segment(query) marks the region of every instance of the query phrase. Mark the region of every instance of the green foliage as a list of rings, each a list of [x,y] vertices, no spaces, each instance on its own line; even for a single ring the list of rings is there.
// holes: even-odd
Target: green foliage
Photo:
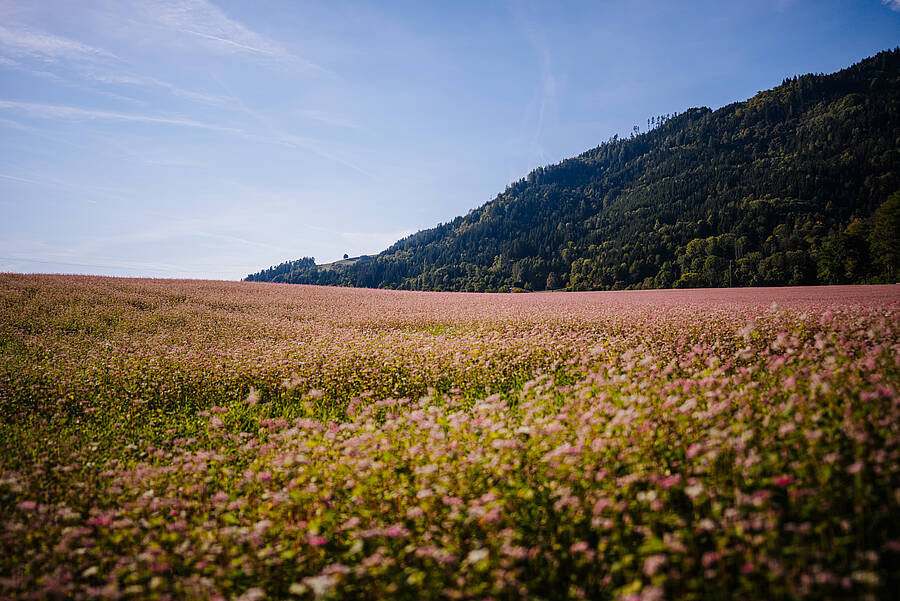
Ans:
[[[246,277],[244,281],[289,281],[298,272],[315,267],[315,260],[311,257],[304,257],[304,258],[292,261],[287,261]]]
[[[404,238],[380,254],[350,263],[325,266],[287,264],[247,277],[251,280],[424,290],[505,291],[514,288],[537,290],[558,286],[573,290],[702,286],[744,286],[889,281],[897,275],[897,203],[875,211],[900,185],[900,50],[890,50],[832,75],[812,74],[786,79],[782,85],[716,111],[698,107],[669,118],[652,119],[653,130],[625,139],[615,137],[582,155],[533,171],[486,204],[464,216]]]
[[[870,236],[872,254],[876,263],[887,277],[887,282],[895,282],[900,272],[900,191],[893,194],[875,213]]]

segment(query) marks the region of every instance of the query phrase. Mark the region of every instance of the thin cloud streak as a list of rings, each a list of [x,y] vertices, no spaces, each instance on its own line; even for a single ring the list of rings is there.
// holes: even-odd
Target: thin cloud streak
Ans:
[[[239,110],[239,101],[235,98],[203,93],[184,89],[171,83],[154,77],[128,74],[89,73],[89,77],[97,82],[110,85],[123,85],[162,89],[167,91],[173,95],[196,103]]]
[[[324,111],[312,110],[299,110],[299,115],[303,117],[323,124],[352,129],[361,129],[359,124],[348,119],[337,116]]]
[[[323,149],[319,141],[313,138],[288,134],[282,134],[272,138],[263,138],[288,147],[298,149],[303,149],[313,153],[322,158],[339,164],[369,178],[374,178],[373,174],[355,163],[338,155]]]
[[[531,147],[536,150],[540,161],[545,161],[546,157],[541,141],[546,119],[547,112],[555,106],[557,90],[557,81],[553,73],[551,50],[539,26],[529,13],[534,11],[532,5],[525,6],[520,2],[510,2],[510,8],[514,20],[538,59],[537,63],[540,82],[536,93],[537,99],[537,113],[530,141]],[[529,112],[533,109],[529,106]]]
[[[273,52],[254,47],[225,38],[199,32],[188,29],[182,29],[183,32],[200,37],[205,39],[212,40],[241,49],[260,54],[271,56],[276,56]]]
[[[30,127],[11,119],[4,118],[0,118],[0,127],[4,127],[17,130],[23,132],[36,135],[40,135],[40,132],[34,128]]]
[[[0,25],[0,46],[14,56],[26,57],[41,60],[47,62],[53,62],[63,59],[70,61],[81,61],[92,62],[113,59],[118,59],[115,55],[105,50],[64,37],[41,31],[35,31],[28,28],[11,28]]]
[[[81,87],[86,79],[108,85],[128,85],[161,88],[180,98],[208,105],[234,108],[235,100],[186,90],[168,82],[153,77],[118,73],[109,62],[112,58],[118,64],[119,58],[111,52],[68,38],[20,26],[12,28],[0,25],[0,47],[10,55],[25,59],[37,60],[43,63],[58,63],[61,58],[70,63],[78,79],[70,82],[60,74],[33,68],[6,56],[0,56],[0,66],[23,71],[35,76],[46,78],[62,83],[69,83]],[[201,36],[237,45],[265,55],[274,56],[273,52],[239,44],[232,41],[196,32],[190,32]],[[134,100],[117,94],[102,92],[118,99]]]
[[[79,202],[95,205],[100,203],[95,199],[99,197],[120,203],[129,203],[132,199],[119,191],[96,186],[87,186],[40,175],[28,174],[32,177],[12,176],[8,174],[0,174],[1,178],[26,184],[74,191],[88,196],[82,198]],[[44,200],[56,204],[71,204],[67,196],[65,200],[60,199]]]
[[[26,178],[18,177],[0,173],[0,179],[2,179],[15,182],[33,184],[41,185],[42,182]]]
[[[121,122],[160,124],[200,129],[238,136],[251,140],[305,150],[371,178],[372,174],[353,162],[322,148],[318,139],[290,134],[259,134],[238,128],[218,126],[208,123],[182,118],[114,112],[59,105],[52,105],[0,100],[0,110],[7,109],[17,111],[34,117],[75,121],[92,120],[103,120]]]
[[[271,59],[283,64],[292,64],[307,70],[330,73],[327,69],[306,59],[296,56],[280,44],[250,29],[238,21],[226,15],[220,8],[205,0],[168,0],[162,2],[133,4],[136,10],[143,14],[149,21],[161,25],[169,30],[205,40],[208,47],[227,52],[244,52]]]
[[[374,178],[373,174],[362,167],[351,161],[324,149],[320,141],[315,138],[284,133],[284,128],[273,122],[273,120],[258,111],[252,109],[235,97],[236,101],[236,108],[257,122],[266,133],[244,133],[245,137],[259,141],[281,145],[289,148],[306,150],[320,157],[344,166],[369,178]],[[222,84],[230,95],[232,93]]]
[[[161,124],[203,129],[226,133],[239,134],[243,133],[240,129],[218,126],[189,119],[149,115],[123,113],[59,105],[52,105],[0,100],[0,109],[8,109],[23,112],[29,115],[41,118],[72,120],[106,120],[122,122],[131,122]]]

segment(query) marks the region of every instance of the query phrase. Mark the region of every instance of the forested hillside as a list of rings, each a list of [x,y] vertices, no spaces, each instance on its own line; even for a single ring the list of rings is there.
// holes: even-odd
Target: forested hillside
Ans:
[[[785,79],[782,85],[716,111],[700,108],[648,121],[649,131],[623,139],[616,137],[576,157],[535,170],[484,205],[452,221],[404,238],[378,255],[327,266],[316,266],[310,258],[289,262],[250,276],[248,280],[428,290],[494,291],[568,288],[572,290],[894,282],[900,275],[900,49],[886,51],[832,75],[812,74]]]

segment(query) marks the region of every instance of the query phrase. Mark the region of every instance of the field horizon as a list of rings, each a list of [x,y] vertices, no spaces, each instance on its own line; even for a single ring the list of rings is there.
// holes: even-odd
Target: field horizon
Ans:
[[[900,286],[900,282],[894,283],[828,284],[771,286],[753,286],[644,289],[624,290],[550,290],[502,292],[441,291],[433,290],[413,290],[382,288],[352,287],[335,285],[299,284],[280,282],[260,282],[254,281],[199,278],[157,277],[141,277],[69,273],[17,272],[0,272],[1,277],[90,279],[139,282],[143,281],[156,282],[187,283],[191,282],[232,284],[255,287],[279,287],[346,289],[404,293],[487,295],[505,296],[527,294],[537,294],[541,295],[552,293],[572,295],[650,293],[669,293],[688,294],[700,292],[709,292],[763,290],[773,291],[784,290],[816,290],[851,291],[855,289],[883,289],[887,291],[896,286]]]

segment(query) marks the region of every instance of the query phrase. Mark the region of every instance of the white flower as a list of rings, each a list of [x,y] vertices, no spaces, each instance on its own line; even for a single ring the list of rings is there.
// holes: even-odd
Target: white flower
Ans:
[[[255,587],[249,589],[242,594],[236,601],[260,601],[266,597],[265,592],[261,588]]]
[[[303,584],[312,590],[313,594],[316,599],[322,598],[329,594],[335,585],[335,580],[332,576],[326,575],[308,577],[303,579]]]
[[[472,564],[476,564],[487,559],[489,555],[489,550],[481,548],[479,549],[474,549],[468,553],[465,562]]]
[[[251,407],[256,405],[260,400],[260,396],[259,392],[255,387],[251,385],[249,394],[244,401]]]

